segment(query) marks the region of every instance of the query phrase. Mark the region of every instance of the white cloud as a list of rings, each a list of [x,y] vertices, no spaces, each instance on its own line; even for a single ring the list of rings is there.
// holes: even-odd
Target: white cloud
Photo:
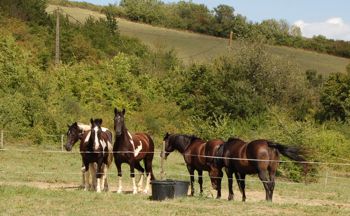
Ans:
[[[350,23],[345,23],[342,18],[338,17],[334,17],[322,22],[320,22],[308,23],[302,20],[298,20],[293,24],[299,27],[300,27],[303,36],[308,37],[312,37],[315,35],[323,35],[326,37],[331,39],[344,40],[350,41]]]

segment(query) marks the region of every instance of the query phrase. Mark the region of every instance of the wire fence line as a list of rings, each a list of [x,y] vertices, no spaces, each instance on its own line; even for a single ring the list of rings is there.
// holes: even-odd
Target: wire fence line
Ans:
[[[216,156],[201,155],[191,154],[182,154],[183,156],[198,157],[204,158],[219,159],[225,159],[239,161],[244,161],[265,162],[269,162],[288,163],[309,164],[323,165],[330,166],[350,166],[350,163],[336,163],[330,162],[308,161],[303,161],[281,160],[267,160],[263,159],[245,158],[228,157]],[[16,152],[25,152],[46,153],[68,154],[94,154],[103,153],[124,154],[132,154],[135,152],[133,151],[92,151],[94,152],[88,151],[68,151],[60,150],[62,151],[54,150],[44,150],[24,149],[12,148],[10,149],[6,148],[2,148],[0,151],[7,152],[13,151]],[[142,151],[139,153],[148,154],[157,154],[161,155],[162,151],[154,151],[148,152]],[[171,153],[169,152],[164,152],[167,153]]]

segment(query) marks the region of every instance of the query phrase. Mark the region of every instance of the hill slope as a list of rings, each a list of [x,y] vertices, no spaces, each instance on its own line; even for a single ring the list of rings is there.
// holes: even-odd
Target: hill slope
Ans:
[[[228,54],[228,42],[226,39],[188,32],[169,29],[128,21],[124,19],[118,19],[120,34],[138,38],[145,43],[154,48],[174,49],[178,55],[178,57],[187,63],[194,62],[206,62],[209,60],[218,56]],[[302,70],[314,69],[323,74],[327,74],[333,72],[345,72],[346,65],[350,63],[349,59],[298,49],[275,46],[268,46],[268,49],[274,54],[288,59],[297,63]],[[90,16],[98,18],[105,15],[85,9],[59,6],[64,12],[80,22],[84,22],[84,20]],[[52,5],[48,5],[47,12],[52,12],[58,6]],[[234,41],[233,45],[233,50],[239,47],[239,42]]]

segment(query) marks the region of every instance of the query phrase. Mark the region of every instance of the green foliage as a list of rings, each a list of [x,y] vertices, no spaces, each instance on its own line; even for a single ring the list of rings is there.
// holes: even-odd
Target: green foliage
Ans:
[[[328,79],[325,83],[322,92],[320,100],[323,109],[320,114],[321,120],[325,120],[332,119],[343,121],[349,120],[350,110],[350,76],[345,74],[337,73],[330,75]]]

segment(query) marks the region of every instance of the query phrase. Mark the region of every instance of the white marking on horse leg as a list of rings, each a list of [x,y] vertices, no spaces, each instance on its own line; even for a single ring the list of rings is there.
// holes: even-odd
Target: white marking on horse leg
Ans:
[[[132,177],[133,189],[133,194],[137,194],[137,189],[135,177]]]
[[[101,191],[101,178],[97,178],[97,185],[96,189],[97,193],[100,193]]]
[[[90,186],[89,181],[90,169],[89,171],[85,171],[84,175],[85,179],[85,186],[84,191],[88,191]]]
[[[122,193],[122,177],[120,176],[119,175],[118,180],[119,185],[118,188],[117,193],[120,193],[118,194]]]
[[[97,150],[98,150],[99,146],[99,142],[97,134],[99,129],[97,128],[99,127],[95,127],[94,129],[95,133],[95,138],[94,149]]]
[[[101,189],[102,191],[105,189],[104,185],[105,187],[105,183],[107,171],[107,167],[104,163],[102,167],[103,173],[101,179]]]
[[[82,181],[81,188],[84,188],[85,186],[85,175],[86,169],[85,171],[85,166],[83,166],[81,167],[82,177]]]
[[[94,166],[98,164],[94,163],[91,163],[89,164],[89,168],[91,179],[91,184],[92,190],[96,190],[96,185],[97,187],[96,180],[96,166]]]
[[[137,186],[138,187],[138,191],[140,191],[140,193],[143,189],[143,177],[144,177],[142,172],[140,172],[140,179]]]
[[[150,172],[147,176],[147,177],[144,193],[147,194],[148,193],[150,182],[151,177],[151,173]]]

